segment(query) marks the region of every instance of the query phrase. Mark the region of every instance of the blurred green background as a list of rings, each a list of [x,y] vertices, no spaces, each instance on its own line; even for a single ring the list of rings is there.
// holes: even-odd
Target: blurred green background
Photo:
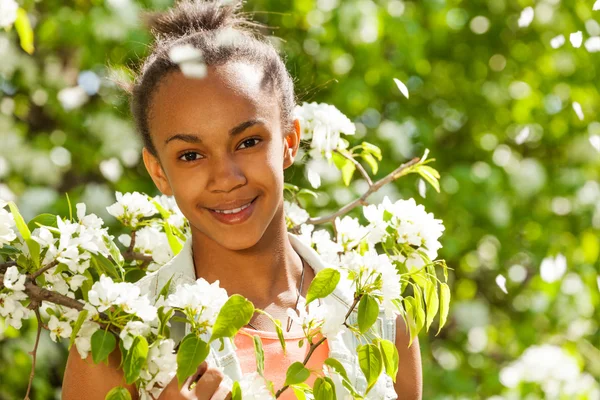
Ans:
[[[441,194],[424,188],[416,174],[383,189],[369,200],[414,197],[446,225],[439,258],[446,259],[451,270],[452,303],[449,322],[439,335],[421,333],[425,399],[600,399],[600,259],[600,124],[599,119],[600,11],[593,11],[593,0],[485,0],[473,1],[445,0],[248,0],[243,9],[268,26],[273,41],[286,55],[286,63],[295,80],[299,102],[327,102],[337,107],[357,124],[356,141],[366,140],[382,147],[384,159],[377,177],[381,177],[403,162],[428,150],[441,174]],[[140,160],[141,143],[134,132],[126,94],[114,84],[115,79],[128,79],[148,50],[149,34],[140,26],[138,16],[142,9],[166,9],[171,0],[42,0],[20,0],[33,26],[35,50],[31,56],[22,50],[15,30],[0,30],[0,198],[15,200],[27,219],[41,212],[67,213],[66,191],[73,202],[86,201],[88,208],[116,226],[104,209],[114,201],[114,190],[157,193]],[[6,328],[0,319],[0,399],[22,398],[27,388],[35,332],[31,324],[20,332]],[[66,358],[66,345],[55,345],[43,332],[32,399],[58,399]],[[362,194],[366,184],[358,179],[346,189],[336,174],[322,167],[322,195],[308,209],[325,213]],[[290,171],[288,181],[309,187],[301,167]],[[392,78],[403,80],[410,92],[410,100],[402,96]],[[570,34],[581,30],[583,45],[577,42]],[[500,287],[505,277],[507,294]]]

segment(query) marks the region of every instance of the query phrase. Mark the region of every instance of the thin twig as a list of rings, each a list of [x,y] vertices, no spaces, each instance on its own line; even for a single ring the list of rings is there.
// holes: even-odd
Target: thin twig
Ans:
[[[342,151],[336,150],[334,151],[352,162],[355,166],[356,168],[367,182],[370,188],[373,184],[372,179],[362,165],[353,157],[349,155]]]
[[[54,267],[60,263],[56,260],[43,267],[31,275],[31,279],[34,280],[48,270]]]
[[[366,192],[359,198],[346,205],[334,213],[325,216],[307,219],[306,223],[315,225],[333,221],[337,217],[345,214],[362,203],[372,194],[377,191],[383,186],[404,175],[404,171],[418,162],[420,158],[416,157],[411,160],[401,165],[396,169],[381,179],[372,184]]]
[[[0,263],[0,272],[5,272],[8,268],[12,266],[16,266],[17,264],[17,262],[15,261],[6,261],[8,262]]]
[[[318,346],[319,346],[327,339],[324,335],[320,340],[315,343],[311,343],[309,350],[303,361],[303,365],[307,364],[310,358]],[[343,323],[347,328],[348,326],[346,323],[347,319],[354,309],[362,297],[361,295],[354,298],[354,301],[346,315]],[[275,398],[278,398],[287,388],[288,390],[289,385],[285,385],[275,393]]]
[[[130,244],[127,251],[129,253],[133,253],[136,239],[136,232],[134,229],[131,233],[131,239]]]
[[[131,252],[126,252],[122,253],[124,259],[129,260],[135,260],[151,262],[153,261],[153,257],[151,256],[145,255],[141,253]]]
[[[33,350],[28,354],[32,354],[32,365],[29,380],[27,391],[25,396],[25,400],[30,400],[29,396],[32,385],[33,380],[35,371],[36,359],[37,351],[40,337],[43,324],[41,318],[39,310],[39,304],[34,310],[38,323],[36,338]]]

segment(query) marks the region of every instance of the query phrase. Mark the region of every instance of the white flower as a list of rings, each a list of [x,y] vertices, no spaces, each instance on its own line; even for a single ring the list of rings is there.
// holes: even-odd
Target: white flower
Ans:
[[[206,64],[204,62],[202,51],[189,44],[174,46],[169,50],[169,58],[173,63],[178,64],[181,70],[184,75],[193,78],[202,78],[206,76],[207,70]]]
[[[593,6],[592,10],[595,11],[600,10],[600,0],[596,0],[596,1]]]
[[[335,225],[337,232],[337,243],[342,245],[345,250],[352,249],[359,245],[360,241],[364,239],[368,234],[368,229],[365,227],[360,225],[358,219],[347,216],[345,216],[341,219],[337,216],[335,220]]]
[[[555,49],[560,47],[565,43],[565,39],[564,35],[561,34],[551,39],[550,43],[551,47]]]
[[[165,339],[151,343],[147,360],[147,363],[140,373],[140,377],[142,381],[143,387],[141,388],[142,392],[151,393],[156,399],[172,379],[176,375],[177,366],[177,355],[174,351],[175,344],[172,339]]]
[[[242,399],[247,400],[270,400],[274,399],[274,398],[268,389],[264,380],[257,372],[253,372],[248,374],[245,374],[239,382],[242,395]]]
[[[569,39],[571,43],[574,48],[578,48],[581,46],[583,39],[582,32],[580,31],[578,31],[570,34]]]
[[[22,320],[28,318],[30,315],[31,311],[20,302],[29,298],[24,292],[18,291],[12,293],[0,293],[0,316],[5,317],[5,323],[17,329],[21,329],[22,325]]]
[[[356,128],[352,122],[333,105],[322,103],[306,103],[296,106],[294,110],[294,116],[299,120],[302,131],[302,138],[307,140],[312,138],[310,146],[312,150],[310,153],[313,158],[323,155],[329,159],[333,150],[346,147],[341,139],[341,135],[354,135]]]
[[[397,78],[393,78],[393,79],[401,93],[408,99],[409,97],[409,93],[408,89],[404,83],[398,79]]]
[[[13,217],[11,213],[4,209],[4,205],[0,199],[0,247],[11,242],[17,238],[16,233],[11,229],[15,226]]]
[[[83,359],[87,358],[89,353],[91,350],[91,336],[100,328],[98,324],[94,322],[90,321],[85,321],[82,325],[76,337],[75,341],[75,345],[80,356]],[[88,313],[88,317],[90,316]]]
[[[13,0],[0,0],[0,28],[10,27],[15,21],[17,17],[17,11],[19,7],[17,3]]]
[[[72,329],[70,325],[67,321],[61,321],[54,315],[52,315],[49,320],[48,327],[50,331],[50,336],[53,341],[57,342],[59,338],[63,338],[70,337],[71,333],[72,333]]]
[[[523,9],[520,15],[518,22],[518,26],[522,28],[530,25],[534,18],[534,11],[532,7],[525,7],[527,8]]]
[[[122,194],[121,192],[116,192],[116,196],[117,202],[107,207],[107,211],[125,225],[136,229],[140,219],[152,216],[158,212],[147,196],[138,192],[134,192]]]
[[[504,275],[499,274],[498,276],[497,274],[495,281],[502,291],[507,294],[508,293],[506,287],[506,277],[502,276]]]
[[[87,94],[84,89],[79,86],[64,88],[59,91],[58,95],[58,99],[61,104],[66,111],[78,108],[82,106],[90,98]]]
[[[136,231],[136,240],[134,250],[142,254],[151,255],[154,261],[160,265],[164,264],[173,258],[174,255],[169,244],[166,233],[153,226],[146,226]]]
[[[548,283],[554,282],[558,280],[563,276],[567,269],[567,265],[565,256],[559,253],[555,258],[551,257],[547,257],[543,259],[540,268],[540,273],[542,280]]]
[[[5,273],[3,282],[5,287],[14,291],[24,291],[25,289],[24,283],[26,279],[26,275],[19,273],[16,266],[12,266],[7,269]]]
[[[321,303],[315,310],[313,316],[314,319],[323,321],[321,328],[322,335],[329,338],[333,337],[344,330],[345,328],[343,324],[345,320],[345,316],[348,310],[349,309],[336,299],[335,299],[330,296],[320,299]]]
[[[129,350],[133,341],[136,336],[142,336],[147,337],[150,333],[150,326],[144,322],[136,321],[129,321],[120,333],[120,337],[123,342],[123,345],[126,350]]]
[[[573,102],[572,105],[573,109],[575,112],[579,120],[583,120],[584,118],[584,114],[582,108],[582,106],[577,102]]]
[[[306,168],[307,176],[309,182],[314,189],[319,188],[321,185],[321,179],[319,174],[312,168],[311,168],[308,164]]]
[[[344,251],[343,246],[340,244],[332,240],[329,232],[325,229],[321,229],[313,232],[312,238],[312,242],[316,248],[317,253],[319,254],[324,262],[329,265],[337,267],[340,261],[339,254]]]
[[[201,277],[193,284],[184,284],[177,287],[175,293],[169,295],[167,299],[167,305],[171,307],[177,307],[183,309],[188,316],[194,318],[200,324],[207,324],[209,327],[213,325],[221,308],[228,298],[226,290],[219,287],[219,282],[218,280],[210,284]]]
[[[286,217],[288,221],[288,225],[294,226],[302,224],[308,220],[309,216],[308,212],[299,206],[295,203],[292,203],[284,200],[284,209]]]
[[[587,51],[591,53],[598,52],[600,51],[600,36],[593,36],[595,37],[591,37],[586,40],[584,45]]]
[[[598,389],[598,383],[585,383],[586,379],[585,374],[581,374],[577,360],[559,346],[544,344],[531,346],[523,352],[520,358],[504,367],[500,372],[500,383],[509,388],[515,388],[522,382],[529,382],[538,384],[545,393],[545,398],[558,398],[562,395],[568,395],[564,398],[572,398],[577,394],[585,394]]]
[[[120,306],[125,312],[136,315],[146,322],[153,321],[157,316],[157,311],[155,307],[151,305],[149,300],[146,295],[140,297],[140,288],[132,283],[124,282],[114,283],[110,277],[102,275],[99,281],[94,283],[88,294],[88,299],[90,304],[96,307],[100,313],[112,306]]]

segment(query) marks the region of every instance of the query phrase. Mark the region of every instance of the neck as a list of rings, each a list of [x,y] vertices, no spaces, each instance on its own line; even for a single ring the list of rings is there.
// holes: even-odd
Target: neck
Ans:
[[[196,277],[201,277],[211,283],[218,280],[221,287],[225,289],[229,295],[240,294],[252,301],[256,307],[263,309],[272,304],[294,307],[302,269],[302,260],[293,248],[289,240],[284,218],[276,215],[274,221],[261,238],[254,246],[243,250],[235,250],[227,249],[204,234],[194,234],[192,240],[193,255]]]

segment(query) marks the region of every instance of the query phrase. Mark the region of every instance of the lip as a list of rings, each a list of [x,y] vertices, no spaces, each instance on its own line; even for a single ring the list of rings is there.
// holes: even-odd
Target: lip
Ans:
[[[257,197],[256,195],[256,197],[236,200],[223,203],[221,203],[213,207],[204,207],[210,210],[216,210],[223,211],[238,208],[244,205],[254,201]]]
[[[245,222],[253,214],[258,196],[251,200],[246,200],[227,203],[222,203],[218,209],[225,209],[223,210],[238,208],[250,202],[250,205],[244,209],[236,213],[230,214],[224,214],[213,211],[213,209],[207,208],[211,215],[217,220],[222,223],[230,225],[239,224]]]

